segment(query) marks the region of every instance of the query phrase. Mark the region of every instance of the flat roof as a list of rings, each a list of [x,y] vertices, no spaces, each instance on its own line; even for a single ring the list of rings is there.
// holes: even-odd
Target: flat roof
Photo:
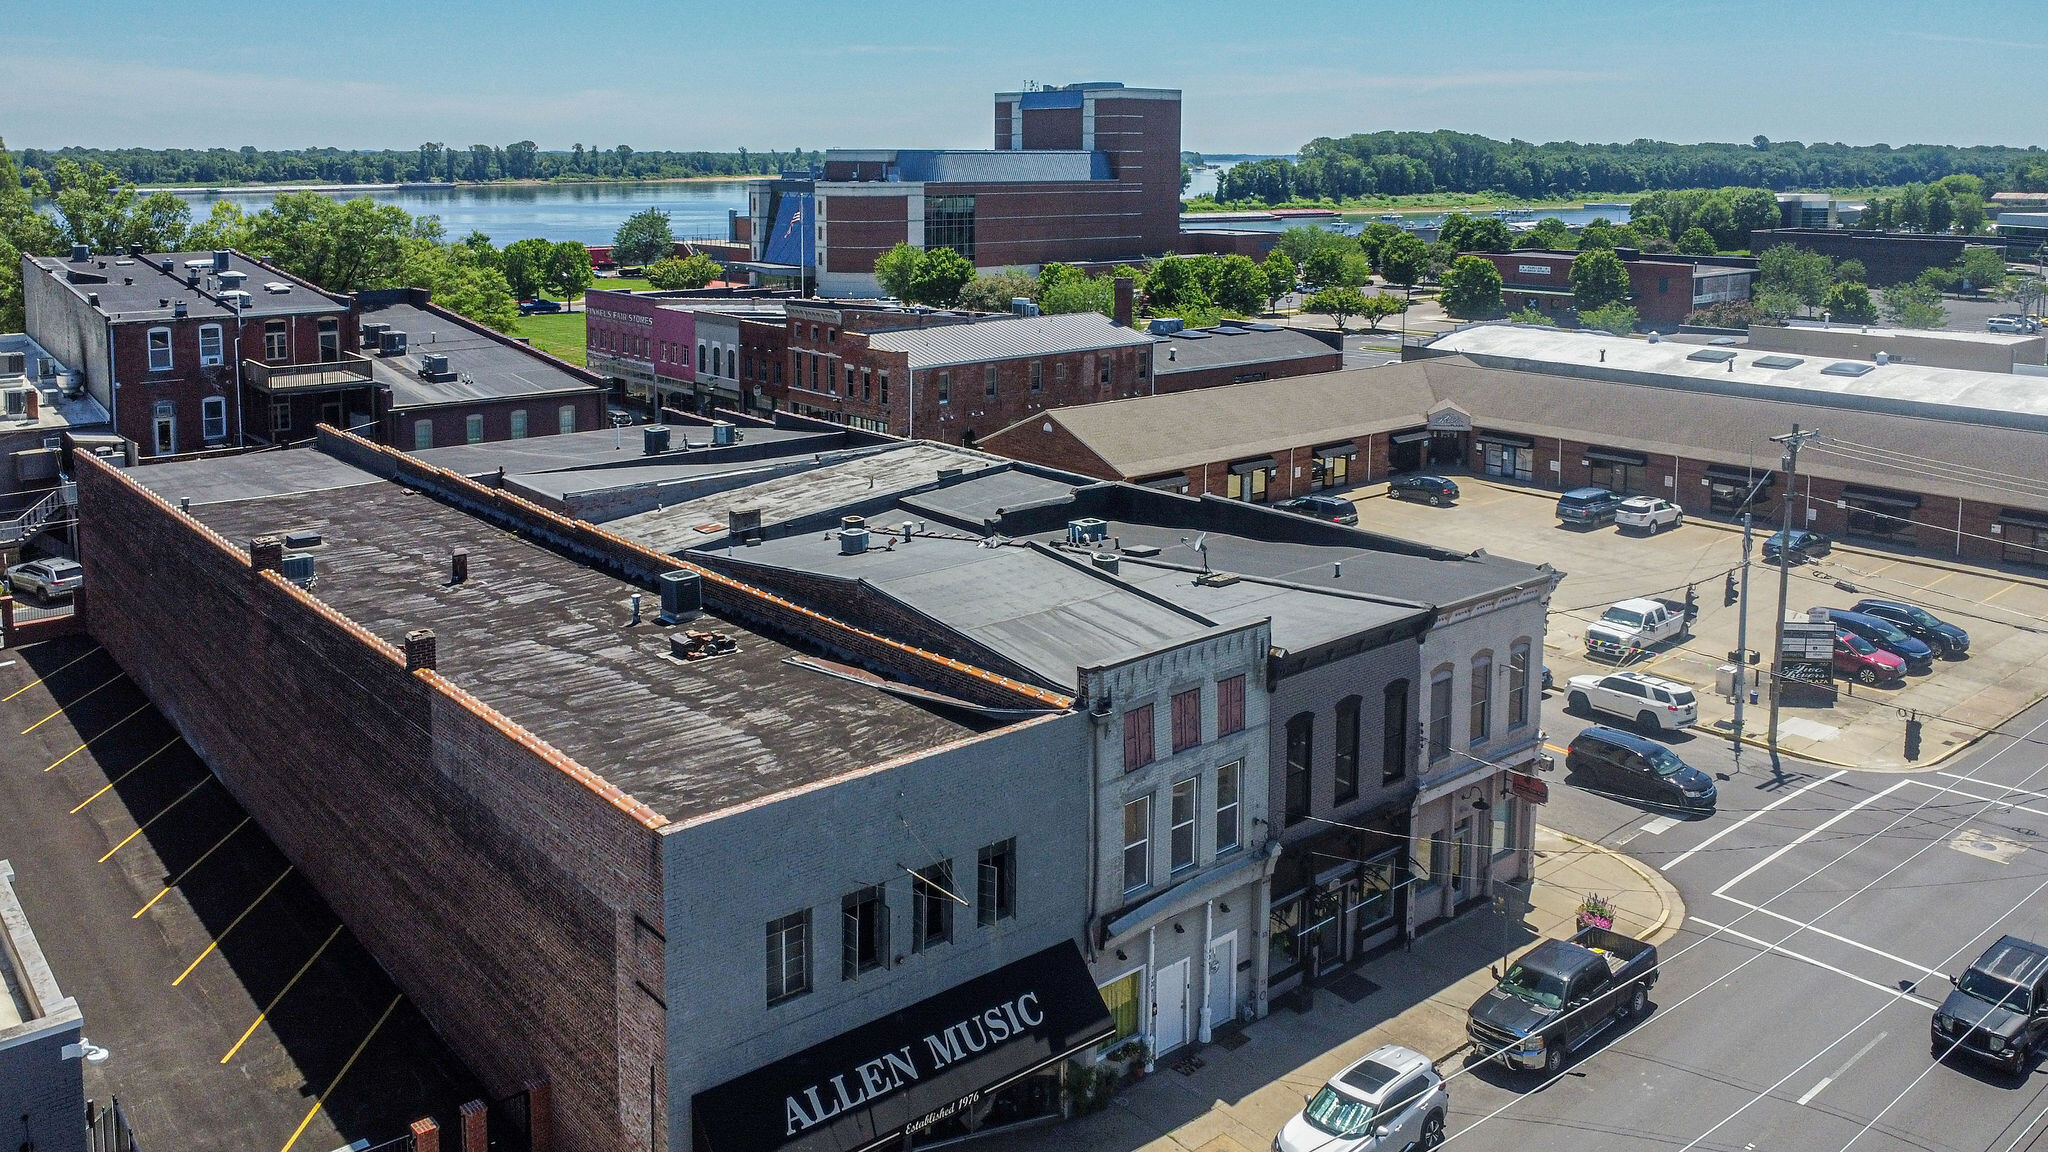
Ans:
[[[471,324],[403,302],[364,306],[361,319],[408,333],[408,350],[403,356],[369,356],[375,381],[390,386],[394,410],[519,397],[602,391],[599,387],[524,346],[508,342]],[[453,380],[428,380],[421,374],[424,356],[447,355]]]
[[[1155,340],[1150,334],[1120,325],[1096,312],[1037,316],[1002,316],[968,323],[875,332],[869,339],[870,349],[906,354],[912,370],[1124,347],[1150,346]]]
[[[650,609],[639,626],[628,626],[630,597],[640,589],[396,483],[374,481],[339,499],[322,492],[194,506],[192,514],[233,542],[288,530],[317,530],[315,596],[366,630],[396,645],[408,629],[431,628],[436,632],[438,673],[671,821],[692,818],[972,735],[975,727],[871,688],[788,663],[801,651],[713,613],[675,629],[657,625]],[[739,642],[736,654],[686,664],[671,657],[668,636],[685,628],[725,632]],[[468,552],[470,577],[460,585],[448,583],[448,555],[455,548]]]
[[[307,447],[159,463],[143,462],[127,469],[129,476],[173,505],[185,499],[197,505],[251,500],[277,496],[330,491],[376,483],[378,478],[313,448]],[[119,466],[118,458],[108,461]]]
[[[1891,339],[1914,339],[2012,347],[2042,342],[2042,336],[2020,333],[2001,333],[1982,330],[1938,329],[1901,329],[1876,326],[1850,326],[1839,324],[1824,326],[1815,322],[1797,322],[1786,326],[1790,331],[1836,333],[1843,338],[1869,336]]]
[[[886,150],[827,150],[824,163],[882,163],[896,166],[896,178],[905,183],[1011,183],[1103,181],[1112,178],[1106,153],[1082,150],[950,150],[890,149]],[[872,184],[878,181],[828,181],[820,179],[821,184]]]
[[[94,254],[85,262],[73,262],[66,256],[31,257],[37,266],[85,300],[90,293],[98,295],[97,311],[113,320],[173,319],[175,304],[185,303],[189,316],[212,319],[233,318],[237,312],[220,298],[212,251],[130,255]],[[240,288],[249,294],[241,313],[245,318],[337,311],[346,299],[326,294],[302,279],[263,265],[238,251],[229,251],[228,270],[244,274]],[[186,275],[191,269],[200,272],[199,287],[187,286]],[[285,285],[288,291],[269,292],[269,284]],[[73,272],[92,279],[70,280]]]
[[[651,457],[643,454],[645,425],[439,447],[409,453],[424,461],[474,478],[495,474],[501,467],[510,475],[688,463],[732,451],[706,449],[713,432],[708,426],[671,425],[671,453]],[[847,437],[841,432],[750,427],[741,428],[743,448],[772,444],[795,452],[838,448]]]
[[[1283,362],[1342,354],[1334,347],[1304,332],[1255,322],[1248,324],[1225,324],[1158,337],[1153,359],[1155,375],[1164,376],[1193,371]],[[1191,337],[1188,332],[1204,334]]]

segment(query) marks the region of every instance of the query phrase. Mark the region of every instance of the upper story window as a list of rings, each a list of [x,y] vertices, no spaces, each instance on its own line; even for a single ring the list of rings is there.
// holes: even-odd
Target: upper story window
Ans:
[[[1215,790],[1215,849],[1218,856],[1237,849],[1241,844],[1240,822],[1240,791],[1242,766],[1241,762],[1233,762],[1217,768]]]
[[[225,397],[211,396],[203,398],[201,405],[203,438],[210,443],[225,440],[227,433],[227,413]]]
[[[884,888],[878,885],[860,889],[842,899],[842,979],[850,980],[864,972],[887,965],[889,956],[889,917]]]
[[[1035,393],[1043,391],[1043,362],[1034,360],[1029,363],[1029,390]]]
[[[993,400],[998,397],[998,369],[993,363],[984,367],[985,398]]]
[[[1512,645],[1508,673],[1508,725],[1511,729],[1523,726],[1530,721],[1529,696],[1529,685],[1532,645],[1529,639],[1519,639]]]
[[[1433,763],[1449,756],[1451,745],[1451,716],[1453,683],[1453,669],[1447,664],[1440,667],[1433,673],[1430,686],[1428,744],[1428,760]]]
[[[1491,650],[1475,655],[1470,671],[1470,697],[1469,704],[1470,718],[1469,741],[1474,744],[1486,741],[1491,735],[1491,688],[1493,669],[1493,656]]]
[[[1243,674],[1217,681],[1218,709],[1218,737],[1241,731],[1245,728],[1245,695],[1246,679]]]
[[[977,900],[977,922],[984,926],[1015,917],[1017,896],[1017,855],[1016,840],[1012,838],[980,849],[978,857]]]
[[[1126,802],[1124,809],[1123,889],[1127,894],[1149,886],[1152,797],[1147,795]]]
[[[220,366],[224,361],[222,330],[219,324],[207,324],[200,327],[198,331],[199,362],[202,367]]]
[[[1310,815],[1310,788],[1313,745],[1313,714],[1304,712],[1290,718],[1286,730],[1285,802],[1284,820],[1289,826],[1300,822]]]
[[[1152,763],[1155,757],[1155,744],[1153,728],[1153,707],[1150,703],[1125,711],[1123,721],[1123,769],[1128,772]]]
[[[149,328],[147,335],[147,351],[149,372],[170,371],[173,367],[172,330],[167,327]]]
[[[1389,783],[1400,780],[1407,772],[1411,742],[1409,736],[1409,680],[1401,679],[1387,685],[1383,692],[1382,757],[1383,782]]]
[[[1360,791],[1358,773],[1361,697],[1351,696],[1339,701],[1336,710],[1335,746],[1334,760],[1335,778],[1334,803],[1341,804],[1357,799]]]
[[[810,911],[806,909],[769,922],[766,926],[766,1001],[770,1006],[810,991]]]
[[[1201,723],[1200,690],[1197,688],[1174,694],[1171,699],[1173,751],[1180,752],[1201,744]]]
[[[953,939],[953,863],[948,860],[931,864],[914,874],[912,885],[913,907],[913,951],[920,952]]]
[[[264,355],[267,362],[278,363],[288,361],[290,356],[290,341],[288,323],[283,320],[271,320],[266,323],[264,338]]]
[[[942,405],[949,404],[951,377],[950,371],[939,371],[938,376],[938,395],[937,402]]]

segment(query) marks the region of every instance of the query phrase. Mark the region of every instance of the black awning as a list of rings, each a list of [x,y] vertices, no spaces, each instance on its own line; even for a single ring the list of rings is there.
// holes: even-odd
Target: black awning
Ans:
[[[1918,495],[1849,485],[1843,488],[1843,500],[1854,503],[1885,506],[1909,510],[1919,508],[1922,498]]]
[[[1429,439],[1431,434],[1427,429],[1394,434],[1389,438],[1393,444],[1403,444],[1419,442]]]
[[[1070,940],[1015,962],[767,1066],[695,1095],[692,1100],[696,1147],[704,1152],[863,1152],[898,1140],[954,1113],[965,1103],[1115,1034],[1114,1025],[1077,948]]]
[[[1533,439],[1529,437],[1490,432],[1480,432],[1475,435],[1475,439],[1481,443],[1487,443],[1513,447],[1530,448],[1534,445]]]
[[[1709,464],[1705,471],[1708,479],[1744,485],[1752,485],[1760,483],[1766,487],[1775,486],[1776,475],[1774,471],[1766,470],[1754,470],[1714,464]]]
[[[1648,458],[1645,453],[1593,446],[1586,448],[1585,457],[1592,461],[1609,464],[1619,464],[1635,466],[1647,466]]]
[[[1229,464],[1229,470],[1240,475],[1260,471],[1277,471],[1278,464],[1275,458],[1270,456],[1262,458],[1237,462]]]
[[[1314,457],[1326,459],[1340,457],[1352,457],[1358,455],[1358,448],[1355,442],[1347,441],[1341,443],[1314,449]]]
[[[2039,528],[2048,528],[2048,513],[2014,508],[2003,508],[1997,519],[2000,523],[2004,523]]]

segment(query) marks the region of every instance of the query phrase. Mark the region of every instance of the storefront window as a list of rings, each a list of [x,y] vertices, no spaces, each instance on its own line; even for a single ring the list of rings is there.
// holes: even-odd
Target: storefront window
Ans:
[[[1514,812],[1517,802],[1513,797],[1503,795],[1495,803],[1492,810],[1492,853],[1497,856],[1512,850],[1512,832],[1514,825]]]
[[[1435,870],[1438,845],[1432,836],[1418,834],[1412,842],[1411,869],[1414,884],[1419,892],[1433,892],[1436,884]]]
[[[1864,496],[1848,495],[1845,500],[1848,505],[1846,526],[1849,533],[1885,542],[1911,545],[1915,526],[1911,518],[1918,501],[1910,497],[1902,497],[1895,500]]]
[[[1591,462],[1589,471],[1590,485],[1605,488],[1624,495],[1648,494],[1647,471],[1646,466],[1620,462],[1595,459]]]
[[[1393,889],[1399,869],[1399,851],[1388,851],[1375,857],[1363,867],[1361,874],[1361,895],[1356,910],[1358,927],[1357,934],[1362,938],[1379,930],[1395,916]]]
[[[1300,944],[1299,931],[1302,926],[1303,905],[1305,893],[1298,891],[1274,900],[1269,921],[1269,938],[1268,979],[1270,984],[1294,973],[1300,961]]]
[[[1756,506],[1768,506],[1776,477],[1766,473],[1750,476],[1732,471],[1718,472],[1710,470],[1707,478],[1712,512],[1736,516]]]
[[[2002,558],[2008,562],[2034,566],[2048,566],[2048,524],[2024,523],[2005,518],[1998,526],[2003,543]]]
[[[1112,1044],[1138,1034],[1142,1018],[1140,1007],[1143,971],[1133,971],[1127,975],[1099,988],[1116,1030],[1115,1038],[1105,1043]]]

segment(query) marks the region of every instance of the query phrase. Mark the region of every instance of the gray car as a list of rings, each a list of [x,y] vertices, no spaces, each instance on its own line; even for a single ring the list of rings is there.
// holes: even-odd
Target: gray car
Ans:
[[[4,574],[9,588],[17,594],[31,592],[44,599],[51,599],[72,594],[83,585],[83,570],[79,564],[67,559],[53,558],[22,563],[6,569]]]

